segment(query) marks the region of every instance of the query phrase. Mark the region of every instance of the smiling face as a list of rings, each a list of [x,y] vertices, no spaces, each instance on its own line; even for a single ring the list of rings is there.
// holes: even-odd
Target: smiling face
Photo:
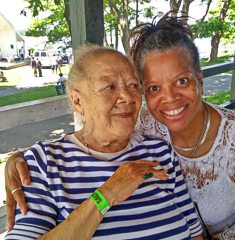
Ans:
[[[145,97],[150,111],[154,118],[169,128],[172,132],[176,132],[186,130],[201,117],[203,113],[201,96],[203,89],[203,81],[197,79],[194,68],[191,68],[189,55],[186,51],[173,49],[159,53],[151,53],[146,58],[143,66],[145,86]]]
[[[86,70],[87,74],[87,78],[81,81],[77,88],[80,92],[80,112],[83,111],[86,123],[85,124],[85,130],[90,133],[94,137],[105,139],[108,141],[126,139],[133,132],[142,100],[139,90],[139,84],[132,67],[128,60],[122,55],[118,53],[112,52],[110,53],[106,53],[87,62],[86,64],[88,67]]]

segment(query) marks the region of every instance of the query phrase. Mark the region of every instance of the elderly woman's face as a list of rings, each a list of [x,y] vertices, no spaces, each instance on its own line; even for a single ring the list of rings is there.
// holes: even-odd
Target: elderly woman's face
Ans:
[[[91,129],[102,136],[108,136],[125,137],[130,135],[133,131],[137,120],[138,114],[142,101],[141,95],[139,89],[139,84],[132,67],[127,59],[119,53],[107,53],[87,62],[89,78],[84,81],[83,82],[81,91],[82,93],[81,103],[83,107],[85,119],[85,127],[89,127],[90,131]]]
[[[170,50],[160,53],[152,53],[146,57],[144,68],[145,88],[145,97],[151,113],[155,118],[166,126],[172,131],[180,131],[185,130],[200,111],[202,106],[201,94],[203,90],[203,81],[197,79],[194,69],[189,64],[189,56],[186,51]]]

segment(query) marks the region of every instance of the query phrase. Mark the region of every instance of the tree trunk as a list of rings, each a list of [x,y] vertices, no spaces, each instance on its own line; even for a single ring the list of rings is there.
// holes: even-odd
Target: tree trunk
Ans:
[[[112,26],[110,26],[110,46],[113,46],[112,33]]]
[[[185,0],[183,1],[182,12],[182,16],[188,16],[189,9],[189,5],[195,0]]]
[[[182,0],[179,0],[177,3],[177,0],[170,0],[170,9],[171,11],[175,10],[179,10],[180,8],[180,7]],[[172,18],[173,17],[176,17],[178,15],[175,13],[171,13]]]
[[[119,28],[115,27],[115,49],[118,50],[118,29]]]
[[[66,0],[64,0],[64,4],[65,8],[64,16],[67,22],[69,27],[70,35],[72,34],[71,28],[71,24],[70,9],[70,5],[66,3]]]
[[[138,5],[138,0],[136,0],[136,25],[138,25],[138,16],[139,12],[138,7],[139,3]]]
[[[114,14],[118,24],[118,28],[120,33],[120,35],[124,49],[126,53],[128,52],[127,41],[129,36],[129,32],[128,15],[128,0],[122,0],[123,6],[123,16],[121,16],[121,12],[120,11],[117,7],[113,0],[108,0],[109,5],[111,10]]]
[[[198,36],[200,32],[204,21],[206,16],[207,16],[209,9],[209,8],[211,4],[212,0],[209,0],[206,11],[204,15],[200,21],[198,29],[197,28],[195,35],[194,33],[193,39],[196,39]]]
[[[107,39],[107,36],[105,28],[104,30],[104,42],[106,47],[110,47],[109,46]]]
[[[209,62],[216,62],[217,60],[218,50],[221,36],[217,34],[212,36],[211,45],[211,49],[210,58],[206,61]]]
[[[210,57],[207,61],[208,62],[213,62],[217,61],[218,50],[219,46],[220,40],[223,34],[223,30],[212,34],[211,46],[211,50]],[[219,19],[222,25],[222,27],[228,10],[231,2],[231,0],[224,0],[221,2],[221,6],[220,13],[218,19]]]

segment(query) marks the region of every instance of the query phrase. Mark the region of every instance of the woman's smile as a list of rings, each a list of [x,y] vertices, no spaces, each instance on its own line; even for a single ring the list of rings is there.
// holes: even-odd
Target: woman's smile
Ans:
[[[162,111],[163,113],[169,116],[174,116],[178,115],[183,112],[183,110],[187,107],[185,106],[183,107],[182,107],[178,109],[167,111]]]

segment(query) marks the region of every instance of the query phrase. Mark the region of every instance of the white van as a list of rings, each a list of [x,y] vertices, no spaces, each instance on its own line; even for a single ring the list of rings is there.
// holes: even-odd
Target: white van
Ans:
[[[42,67],[43,67],[47,66],[45,67],[51,66],[51,57],[54,55],[52,54],[56,54],[52,51],[42,50],[37,50],[39,51],[34,51],[33,55],[35,60],[37,60],[37,58],[41,61]]]

